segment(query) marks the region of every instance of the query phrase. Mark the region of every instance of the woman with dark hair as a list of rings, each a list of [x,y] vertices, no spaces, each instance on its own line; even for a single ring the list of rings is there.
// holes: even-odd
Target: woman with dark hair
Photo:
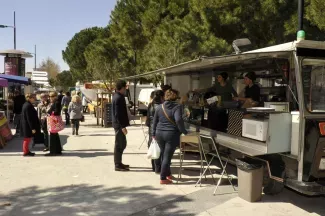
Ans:
[[[179,97],[178,91],[170,89],[165,92],[165,102],[156,108],[155,114],[153,119],[152,134],[153,139],[156,139],[158,143],[161,150],[160,160],[161,164],[160,184],[172,184],[171,168],[170,167],[172,158],[177,146],[180,144],[180,134],[187,134],[184,124],[182,113],[182,106],[176,102]]]
[[[70,92],[66,92],[65,96],[61,99],[63,100],[61,102],[60,100],[62,108],[65,114],[66,125],[69,125],[70,123],[70,116],[68,111],[68,107],[71,101],[71,96]]]
[[[49,140],[50,140],[49,145],[49,147],[50,153],[44,155],[47,156],[54,156],[61,155],[62,153],[62,148],[59,135],[58,133],[50,133]],[[52,115],[59,116],[61,115],[61,102],[58,100],[56,92],[52,92],[51,94],[50,92],[50,108],[48,111],[48,115]]]
[[[255,83],[256,79],[256,75],[255,72],[248,72],[248,73],[244,75],[244,82],[246,86],[244,90],[244,97],[239,97],[234,99],[246,103],[244,102],[248,102],[254,104],[258,104],[260,100],[260,87]]]
[[[146,124],[149,128],[149,135],[148,148],[149,148],[152,141],[153,129],[153,121],[156,109],[163,101],[164,92],[162,90],[152,91],[150,98],[152,99],[151,102],[148,107],[147,118]],[[160,163],[156,163],[156,160],[152,160],[151,162],[152,164],[152,168],[153,172],[160,173]]]
[[[219,83],[208,89],[209,92],[214,92],[218,95],[221,96],[221,101],[232,101],[233,97],[237,97],[238,95],[236,91],[234,89],[230,82],[228,82],[228,74],[225,72],[223,72],[218,75],[217,76],[217,81]]]

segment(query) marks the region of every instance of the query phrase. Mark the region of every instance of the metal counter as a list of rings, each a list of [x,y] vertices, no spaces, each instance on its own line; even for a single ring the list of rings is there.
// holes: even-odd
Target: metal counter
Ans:
[[[199,130],[200,134],[213,137],[218,144],[220,145],[228,148],[242,153],[250,156],[254,156],[263,155],[267,154],[267,146],[265,142],[261,142],[254,140],[242,137],[239,137],[225,133],[213,130],[199,126],[190,124],[190,131],[193,132]]]

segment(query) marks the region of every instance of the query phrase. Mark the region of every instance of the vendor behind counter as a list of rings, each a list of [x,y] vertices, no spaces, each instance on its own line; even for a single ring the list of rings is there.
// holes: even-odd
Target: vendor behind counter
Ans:
[[[228,74],[224,72],[218,75],[217,79],[218,83],[210,88],[204,90],[206,93],[204,99],[217,95],[220,101],[216,103],[203,107],[201,111],[196,109],[191,111],[190,119],[192,119],[195,113],[201,113],[202,117],[201,126],[211,129],[223,132],[227,132],[228,126],[229,113],[229,109],[237,110],[241,108],[247,108],[259,105],[260,101],[260,88],[256,83],[255,85],[256,76],[254,72],[250,72],[244,75],[244,82],[246,86],[243,92],[242,97],[238,97],[237,93],[232,86],[230,82],[227,82],[228,78]]]
[[[229,81],[228,83],[228,74],[225,72],[221,72],[217,77],[217,79],[218,83],[211,87],[206,90],[209,92],[213,92],[220,96],[221,97],[221,101],[232,101],[233,99],[233,97],[238,97],[238,95],[234,88],[233,87]]]
[[[238,101],[241,101],[243,104],[242,108],[247,108],[257,106],[260,104],[260,87],[255,83],[256,79],[256,74],[253,72],[248,72],[248,73],[244,75],[244,82],[246,86],[244,90],[244,97],[235,97],[234,99]]]

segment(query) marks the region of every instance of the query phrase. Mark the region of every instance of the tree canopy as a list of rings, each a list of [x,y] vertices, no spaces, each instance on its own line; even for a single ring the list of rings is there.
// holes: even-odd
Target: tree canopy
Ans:
[[[60,89],[66,91],[71,87],[75,86],[76,82],[76,80],[72,77],[72,73],[69,71],[62,71],[60,74],[59,72],[55,78],[53,78],[49,79],[49,82],[52,87],[57,87],[55,88]]]
[[[297,14],[298,0],[245,0],[149,0],[119,0],[111,14],[110,21],[105,29],[97,27],[82,30],[69,41],[66,49],[62,52],[64,59],[70,67],[73,78],[83,81],[98,79],[109,82],[121,76],[127,76],[137,74],[156,69],[166,67],[203,56],[210,56],[228,54],[233,53],[231,45],[234,39],[249,37],[255,48],[284,43],[295,39],[297,28]],[[324,40],[325,20],[322,14],[325,8],[325,2],[321,0],[306,0],[304,25],[307,33],[307,39],[316,40]]]
[[[98,80],[102,80],[108,89],[109,89],[108,83],[112,84],[120,75],[124,75],[126,69],[128,65],[127,51],[112,38],[108,38],[106,39],[97,39],[87,47],[85,53],[84,53],[87,65],[87,71],[91,72],[94,79]]]
[[[52,59],[49,56],[47,59],[43,60],[42,61],[39,65],[38,70],[42,71],[46,71],[48,73],[48,77],[49,79],[54,78],[59,74],[61,70],[59,65]]]

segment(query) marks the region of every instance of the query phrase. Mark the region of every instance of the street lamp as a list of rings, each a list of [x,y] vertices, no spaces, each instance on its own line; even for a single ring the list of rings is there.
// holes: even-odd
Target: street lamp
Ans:
[[[36,44],[34,47],[34,53],[28,52],[30,54],[34,55],[34,71],[38,70],[37,69],[37,65],[35,64],[37,64],[36,57],[37,59],[37,55]]]
[[[16,20],[15,11],[14,14],[14,26],[4,25],[0,25],[0,28],[13,28],[14,30],[14,49],[16,49]]]

